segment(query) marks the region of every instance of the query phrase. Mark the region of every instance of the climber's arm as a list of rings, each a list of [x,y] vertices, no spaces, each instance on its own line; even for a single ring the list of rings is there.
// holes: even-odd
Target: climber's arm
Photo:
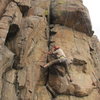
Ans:
[[[48,52],[42,51],[44,53],[49,55],[54,53],[51,51]]]

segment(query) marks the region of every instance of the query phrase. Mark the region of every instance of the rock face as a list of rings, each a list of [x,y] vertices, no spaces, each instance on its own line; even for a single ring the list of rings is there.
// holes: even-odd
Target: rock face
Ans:
[[[82,0],[1,0],[0,3],[0,61],[0,100],[100,100],[100,60],[100,43],[98,39],[93,34],[91,23],[88,11],[83,4]],[[65,66],[61,63],[53,65],[50,68],[44,69],[40,67],[53,60],[54,60],[54,56],[46,54],[55,44],[63,49],[68,61],[67,72]]]
[[[92,30],[91,23],[89,15],[87,8],[83,5],[82,0],[50,0],[52,1],[51,4],[51,23],[55,24],[59,24],[67,26],[72,28],[78,31],[83,32],[90,36],[94,35],[93,34]]]

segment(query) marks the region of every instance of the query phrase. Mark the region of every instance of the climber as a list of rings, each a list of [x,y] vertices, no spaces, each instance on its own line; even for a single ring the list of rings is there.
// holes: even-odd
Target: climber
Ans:
[[[52,50],[48,52],[49,56],[51,54],[55,56],[56,59],[50,62],[43,66],[41,67],[46,68],[47,68],[55,64],[59,64],[60,63],[64,64],[65,68],[66,72],[67,70],[67,68],[68,64],[67,59],[63,51],[60,47],[56,46],[53,46]]]

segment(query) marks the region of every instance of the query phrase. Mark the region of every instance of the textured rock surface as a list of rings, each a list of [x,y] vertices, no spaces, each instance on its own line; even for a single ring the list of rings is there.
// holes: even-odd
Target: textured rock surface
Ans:
[[[0,18],[4,12],[6,7],[7,7],[8,3],[12,0],[0,0]]]
[[[91,23],[89,16],[88,10],[84,6],[82,0],[0,0],[0,58],[0,100],[100,100],[100,47],[100,43],[96,37],[91,35],[93,34]],[[64,50],[66,57],[67,55],[68,62],[73,62],[67,66],[68,71],[67,73],[63,64],[58,64],[54,65],[47,69],[43,69],[39,66],[43,65],[42,66],[54,59],[52,56],[48,56],[47,53],[54,45],[60,46]]]
[[[94,95],[100,95],[96,92],[98,91],[95,91],[88,96],[89,97],[84,97],[82,98],[70,96],[71,97],[67,96],[59,96],[55,99],[53,100],[99,100],[99,97]]]
[[[83,4],[81,0],[50,0],[52,1],[51,5],[52,3],[51,8],[51,23],[56,24],[58,24],[65,25],[74,29],[78,31],[83,32],[90,36],[94,35],[93,34],[92,31],[91,23],[88,11],[87,9]]]
[[[50,72],[51,72],[49,76],[49,83],[54,89],[58,94],[68,94],[80,96],[89,95],[93,89],[94,88],[92,84],[92,81],[95,81],[93,77],[90,75],[92,75],[92,71],[94,71],[94,68],[91,56],[89,52],[90,52],[89,44],[89,40],[90,38],[85,35],[67,28],[66,27],[56,26],[51,30],[57,32],[55,35],[51,36],[51,41],[56,41],[50,45],[58,45],[64,50],[66,55],[68,59],[68,60],[76,59],[77,62],[74,61],[76,60],[73,60],[73,62],[72,64],[68,66],[70,77],[72,78],[72,82],[70,83],[68,83],[68,79],[66,74],[65,77],[61,77],[55,72],[54,74],[56,75],[52,75],[53,70],[56,70],[52,68]],[[81,66],[80,62],[81,63],[80,61],[84,61],[88,64],[84,64],[84,62]],[[73,88],[72,89],[70,92],[69,87]],[[61,66],[56,66],[59,67]],[[85,82],[86,84],[83,83]]]
[[[1,46],[3,43],[4,45],[7,35],[8,32],[8,37],[13,37],[13,35],[17,33],[15,32],[19,30],[19,26],[21,22],[22,15],[17,5],[18,4],[16,4],[12,2],[10,3],[9,3],[5,11],[5,12],[2,17],[0,21],[0,42]]]
[[[4,88],[3,84],[4,86],[4,82],[8,82],[7,83],[9,82],[5,81],[4,77],[6,75],[6,71],[7,73],[11,68],[13,64],[14,60],[13,59],[14,54],[9,50],[8,49],[8,48],[4,46],[0,46],[0,98],[2,98],[3,94],[2,92],[1,92]],[[8,87],[7,86],[7,88],[8,88]]]
[[[30,7],[31,7],[31,0],[13,0],[18,6],[20,10],[21,11],[23,16],[26,16]]]

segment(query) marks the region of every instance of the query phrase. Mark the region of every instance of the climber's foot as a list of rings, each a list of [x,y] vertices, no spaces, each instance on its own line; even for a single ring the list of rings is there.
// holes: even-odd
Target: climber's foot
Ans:
[[[39,66],[43,69],[45,69],[45,67],[41,65]]]

